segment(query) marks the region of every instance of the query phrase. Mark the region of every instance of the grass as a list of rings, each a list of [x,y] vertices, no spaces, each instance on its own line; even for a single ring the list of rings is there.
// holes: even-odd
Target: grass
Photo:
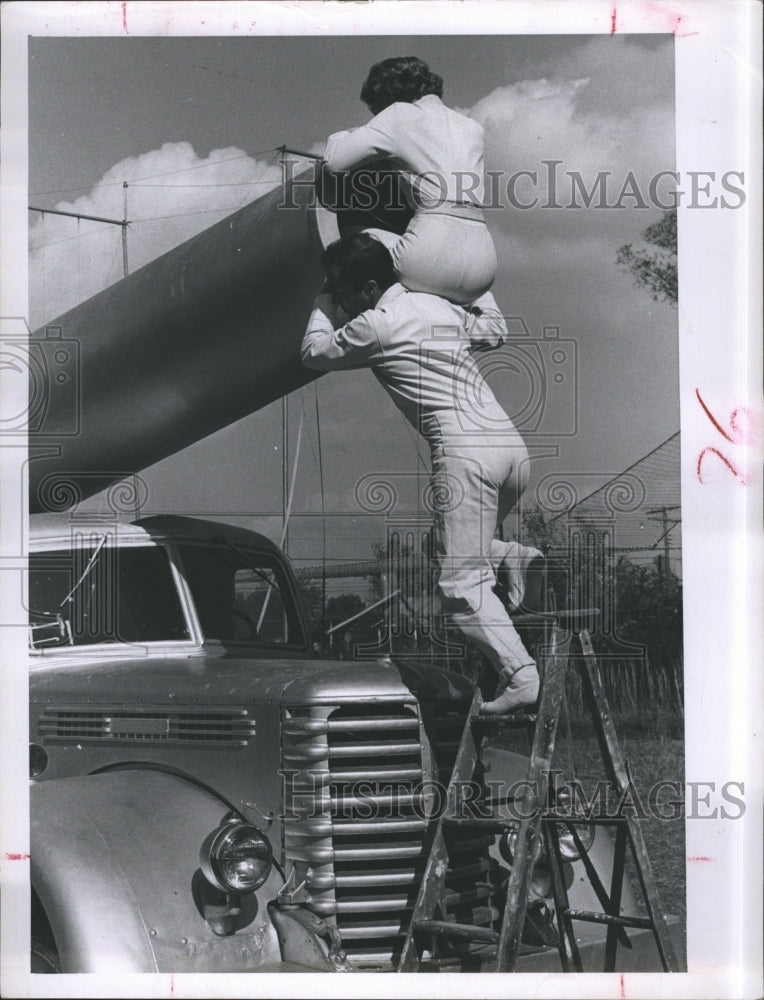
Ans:
[[[684,808],[675,819],[664,819],[651,815],[640,822],[664,912],[678,916],[684,928],[686,921],[686,901]],[[633,722],[620,726],[616,718],[616,729],[640,802],[647,804],[650,790],[659,782],[672,781],[684,789],[684,741],[667,733],[657,737],[653,733],[639,732]],[[596,740],[591,736],[585,737],[578,735],[574,739],[578,776],[585,788],[603,776]],[[666,799],[672,796],[661,795],[662,810],[670,812]],[[639,896],[635,873],[631,871],[631,877]]]
[[[662,819],[649,806],[651,788],[662,782],[676,782],[681,792],[675,795],[670,789],[658,796],[659,809],[670,815],[669,799],[683,799],[684,779],[684,749],[682,718],[666,711],[614,714],[615,729],[638,799],[649,815],[640,822],[664,914],[679,917],[683,946],[682,951],[686,954],[686,900],[684,807],[682,802],[676,818]],[[571,720],[570,736],[562,718],[559,728],[553,765],[563,771],[567,780],[575,777],[581,784],[584,794],[591,800],[597,783],[607,778],[590,718],[578,716]],[[634,865],[629,860],[626,871],[638,901],[643,901]],[[522,751],[523,747],[516,741],[520,734],[508,735],[498,740],[509,748]],[[617,794],[610,801],[615,806]]]

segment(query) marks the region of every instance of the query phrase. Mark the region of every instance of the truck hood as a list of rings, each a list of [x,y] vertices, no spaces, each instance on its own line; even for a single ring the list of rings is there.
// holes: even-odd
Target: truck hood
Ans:
[[[271,659],[252,658],[220,648],[181,655],[104,657],[103,649],[62,661],[46,657],[32,667],[30,682],[30,701],[38,703],[65,703],[120,704],[124,703],[225,705],[229,704],[290,705],[323,702],[381,701],[417,698],[421,701],[460,700],[469,697],[472,688],[463,676],[431,667],[383,659],[368,661],[341,661],[283,657]]]

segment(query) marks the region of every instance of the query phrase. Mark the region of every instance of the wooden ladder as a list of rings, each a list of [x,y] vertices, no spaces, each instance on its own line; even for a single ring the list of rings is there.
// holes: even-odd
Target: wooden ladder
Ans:
[[[490,971],[514,971],[517,962],[533,868],[542,840],[546,847],[556,911],[560,960],[564,971],[583,971],[572,923],[577,920],[607,924],[604,971],[614,971],[618,941],[627,942],[625,927],[652,930],[664,971],[679,971],[639,822],[632,814],[584,819],[587,824],[616,826],[616,837],[610,891],[606,890],[581,842],[577,827],[583,818],[556,811],[550,802],[549,779],[573,638],[579,648],[582,677],[602,759],[621,802],[631,786],[626,764],[619,746],[588,630],[573,632],[560,623],[592,614],[586,611],[572,614],[543,612],[512,617],[517,624],[545,624],[547,637],[540,660],[541,687],[537,710],[518,710],[505,716],[481,715],[482,695],[477,688],[458,749],[443,810],[436,823],[419,891],[398,963],[397,972],[418,971],[425,943],[441,937],[482,944],[483,967]],[[442,903],[449,864],[447,830],[461,828],[501,834],[517,829],[500,930],[448,921]],[[460,790],[475,777],[484,736],[503,728],[527,728],[531,741],[530,761],[516,819],[506,819],[497,814],[486,816],[459,815]],[[559,838],[561,828],[567,830],[580,850],[582,862],[603,911],[572,910],[566,892]],[[631,849],[648,917],[626,916],[620,914],[627,844]]]

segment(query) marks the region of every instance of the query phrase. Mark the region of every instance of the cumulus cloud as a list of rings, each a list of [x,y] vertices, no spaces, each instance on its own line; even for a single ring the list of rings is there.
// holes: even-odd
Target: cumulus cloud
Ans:
[[[539,236],[559,228],[589,233],[602,222],[610,232],[628,233],[635,222],[628,209],[637,208],[643,199],[654,216],[659,210],[649,199],[650,180],[658,171],[674,169],[674,117],[672,107],[662,100],[607,112],[602,106],[592,106],[588,94],[600,90],[600,82],[584,76],[562,80],[541,78],[497,88],[474,105],[469,113],[486,131],[486,169],[498,175],[487,190],[496,194],[503,210],[491,212],[494,225]],[[621,208],[602,211],[601,216],[569,207],[583,204],[594,190],[594,205],[603,201],[611,206],[621,201]],[[538,206],[526,210],[518,205],[531,205],[536,198]],[[545,207],[555,202],[564,208]],[[660,196],[666,198],[665,185]]]
[[[212,150],[206,158],[200,158],[189,142],[177,142],[118,162],[103,176],[90,193],[70,202],[59,202],[54,208],[63,211],[112,219],[124,219],[124,199],[127,194],[128,242],[129,270],[135,270],[280,184],[281,170],[276,159],[259,160],[234,147]],[[31,326],[36,328],[123,277],[121,230],[118,226],[48,214],[36,216],[30,227],[30,274]]]

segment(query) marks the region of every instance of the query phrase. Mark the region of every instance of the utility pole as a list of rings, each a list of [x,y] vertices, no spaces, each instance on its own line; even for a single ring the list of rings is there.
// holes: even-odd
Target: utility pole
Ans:
[[[659,564],[661,568],[660,575],[662,579],[667,579],[671,571],[670,560],[670,531],[680,523],[679,518],[675,517],[669,518],[668,512],[672,510],[681,510],[680,505],[668,506],[664,505],[659,507],[650,509],[645,512],[649,515],[660,515],[660,517],[650,517],[647,519],[661,522],[662,530],[662,534],[656,542],[656,546],[662,539],[664,552],[662,559]]]
[[[127,235],[127,197],[128,181],[123,181],[123,211],[122,234],[123,266],[123,271],[125,278],[128,274],[128,258]]]
[[[28,205],[28,210],[40,213],[44,216],[46,214],[52,214],[61,216],[74,218],[78,220],[82,219],[121,226],[122,230],[123,265],[124,276],[128,275],[127,238],[127,227],[131,224],[127,218],[127,193],[125,189],[124,196],[124,218],[120,220],[105,217],[101,217],[85,214],[52,209],[46,209],[35,206]],[[124,182],[123,187],[127,188],[127,182]]]

